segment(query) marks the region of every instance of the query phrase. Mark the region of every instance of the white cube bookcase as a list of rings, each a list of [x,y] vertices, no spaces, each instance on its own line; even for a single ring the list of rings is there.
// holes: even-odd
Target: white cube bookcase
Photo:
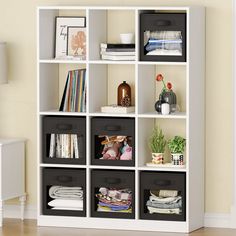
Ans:
[[[37,30],[37,52],[38,120],[38,226],[56,226],[109,229],[178,232],[190,232],[203,226],[204,212],[204,153],[205,85],[205,9],[201,7],[122,7],[46,6],[37,8],[38,25]],[[177,62],[139,61],[139,14],[146,11],[167,12],[186,12],[186,62]],[[146,220],[140,219],[139,198],[140,171],[173,172],[186,172],[186,221],[170,221]],[[91,117],[131,117],[135,119],[135,166],[97,166],[91,165],[90,154],[90,125]],[[135,172],[135,219],[94,218],[90,216],[91,198],[90,182],[92,169],[131,170]],[[86,165],[48,164],[43,162],[42,151],[42,117],[47,116],[86,116]],[[48,215],[42,214],[42,171],[45,167],[86,169],[86,217],[75,217]],[[87,45],[86,60],[81,61],[71,60],[54,60],[55,22],[55,16],[86,16]],[[168,139],[177,133],[185,137],[187,141],[185,155],[186,168],[166,168],[148,167],[144,164],[151,159],[151,154],[148,148],[147,141],[153,128],[158,122]],[[87,107],[86,112],[58,112],[67,72],[72,68],[87,68]],[[104,61],[100,59],[100,43],[118,40],[121,32],[135,32],[136,56],[135,61]],[[171,80],[177,95],[180,106],[180,112],[168,115],[160,115],[155,111],[154,106],[161,88],[155,81],[156,73],[164,73],[166,82]],[[123,80],[127,80],[132,89],[132,102],[135,107],[135,112],[126,114],[105,114],[100,112],[101,106],[116,103],[116,88]]]

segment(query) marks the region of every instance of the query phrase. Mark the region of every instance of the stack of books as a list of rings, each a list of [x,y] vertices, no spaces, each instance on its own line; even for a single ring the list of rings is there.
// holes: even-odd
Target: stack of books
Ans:
[[[135,60],[135,44],[113,44],[101,43],[100,48],[101,46],[101,59],[104,60],[125,61],[131,61]]]
[[[52,158],[74,158],[78,159],[79,157],[79,143],[77,134],[51,134],[50,141],[49,157]]]
[[[86,112],[86,69],[79,69],[77,70],[69,71],[68,74],[63,94],[60,106],[59,111],[70,112]]]

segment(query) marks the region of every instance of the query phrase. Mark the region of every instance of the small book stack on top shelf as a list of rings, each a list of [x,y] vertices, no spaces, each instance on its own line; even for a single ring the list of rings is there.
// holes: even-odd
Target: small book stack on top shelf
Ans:
[[[123,61],[134,61],[135,59],[135,44],[117,44],[101,43],[100,48],[101,46],[101,59],[104,60]]]
[[[68,74],[64,90],[63,95],[60,106],[59,111],[70,112],[86,112],[86,69],[79,69],[77,70],[69,71]]]

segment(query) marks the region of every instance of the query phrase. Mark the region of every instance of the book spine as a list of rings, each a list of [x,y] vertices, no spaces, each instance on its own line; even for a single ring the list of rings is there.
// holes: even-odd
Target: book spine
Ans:
[[[74,148],[75,156],[76,159],[79,159],[79,155],[78,142],[77,134],[74,135],[74,141],[73,139],[74,144]]]
[[[73,136],[75,135],[71,134],[70,137],[70,157],[73,158],[74,158],[74,151],[73,140]]]
[[[101,48],[101,52],[135,52],[135,48]]]
[[[55,156],[55,134],[51,134],[50,137],[50,146],[49,157],[52,158]]]
[[[56,158],[59,158],[61,154],[60,145],[60,138],[59,134],[56,134]]]
[[[101,43],[100,46],[102,48],[135,48],[135,44],[111,44]]]

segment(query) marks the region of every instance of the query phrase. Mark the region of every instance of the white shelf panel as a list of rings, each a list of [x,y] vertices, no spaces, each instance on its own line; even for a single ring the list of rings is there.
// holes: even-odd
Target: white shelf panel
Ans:
[[[135,113],[128,113],[122,114],[118,113],[114,114],[115,113],[108,113],[96,112],[94,113],[89,113],[89,116],[108,117],[134,117],[136,116]]]
[[[131,166],[113,166],[97,165],[90,165],[89,168],[92,169],[105,169],[120,170],[135,170],[135,167]]]
[[[160,65],[173,66],[177,66],[175,65],[180,66],[186,66],[187,64],[187,62],[166,62],[150,61],[138,61],[138,64],[141,65]]]
[[[186,167],[150,167],[145,166],[141,167],[138,167],[138,170],[154,171],[162,171],[177,172],[187,172],[187,171]]]
[[[92,64],[106,64],[104,65],[111,64],[120,64],[118,65],[122,64],[135,65],[136,63],[136,61],[120,61],[104,60],[90,60],[89,63]]]
[[[159,114],[156,112],[147,112],[149,113],[138,114],[138,117],[143,118],[154,118],[169,119],[186,119],[187,117],[186,113],[184,112],[173,113],[169,115],[165,115]]]
[[[42,111],[38,113],[41,115],[50,115],[65,116],[85,116],[88,114],[84,112],[65,112],[54,110],[50,110],[52,111]]]
[[[86,165],[78,165],[64,164],[40,164],[40,167],[49,167],[64,168],[86,168]]]
[[[72,60],[68,59],[41,59],[40,58],[39,63],[46,64],[86,64],[87,61],[85,60],[76,60],[70,59]]]

